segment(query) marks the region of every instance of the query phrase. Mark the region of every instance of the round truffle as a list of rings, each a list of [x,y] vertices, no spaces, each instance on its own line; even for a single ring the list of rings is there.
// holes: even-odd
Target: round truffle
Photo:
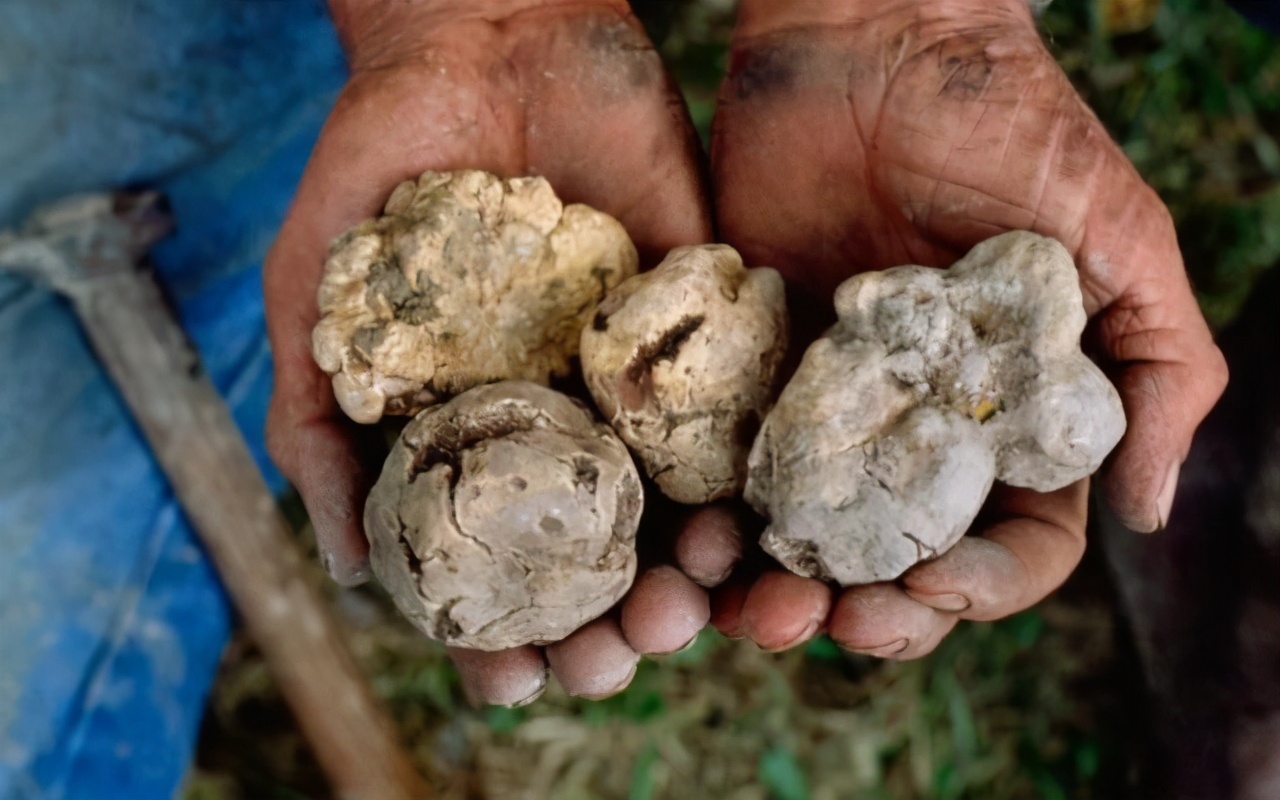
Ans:
[[[747,454],[772,399],[777,369],[786,349],[787,325],[784,284],[779,274],[771,268],[746,269],[737,252],[724,244],[676,248],[654,270],[632,277],[610,292],[582,334],[580,352],[584,378],[601,412],[636,454],[647,473],[667,496],[682,503],[698,504],[738,494],[746,479]]]
[[[557,641],[608,610],[630,588],[636,569],[635,536],[643,505],[640,479],[626,448],[606,425],[594,421],[583,405],[538,384],[511,381],[474,388],[419,414],[402,431],[366,504],[364,523],[370,543],[372,568],[406,617],[429,636],[450,645],[487,651]]]
[[[984,241],[947,271],[911,265],[859,275],[843,283],[836,292],[837,324],[811,346],[768,417],[752,450],[745,499],[770,521],[760,543],[782,564],[797,573],[850,585],[895,579],[919,561],[941,555],[964,535],[996,480],[1042,492],[1058,489],[1093,473],[1119,441],[1127,425],[1118,392],[1079,348],[1086,317],[1073,259],[1059,242],[1028,232],[1012,232]]]
[[[607,291],[637,271],[637,251],[619,222],[584,205],[563,205],[544,178],[532,177],[504,180],[485,172],[472,170],[428,174],[399,186],[386,203],[383,216],[360,224],[333,241],[318,296],[322,316],[313,333],[313,353],[319,366],[333,377],[334,394],[345,413],[356,422],[373,423],[385,414],[408,415],[475,386],[507,379],[548,383],[550,376],[566,376],[578,347],[580,332]]]

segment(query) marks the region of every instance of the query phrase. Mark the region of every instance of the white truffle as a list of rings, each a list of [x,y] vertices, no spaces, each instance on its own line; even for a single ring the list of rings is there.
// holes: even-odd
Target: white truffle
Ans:
[[[859,275],[843,283],[836,292],[837,324],[812,346],[766,420],[752,451],[745,498],[770,521],[761,545],[794,572],[850,585],[895,579],[918,561],[940,555],[960,538],[975,518],[994,481],[1049,492],[1093,473],[1126,430],[1123,409],[1116,390],[1078,348],[1086,317],[1072,257],[1057,241],[1026,232],[1012,232],[984,241],[948,270],[909,266]]]
[[[363,223],[334,240],[318,296],[322,316],[313,333],[313,352],[318,365],[333,377],[335,396],[348,417],[370,424],[385,414],[410,414],[474,386],[509,378],[545,383],[553,376],[566,376],[578,346],[580,332],[607,291],[637,271],[637,252],[622,226],[611,217],[583,205],[563,205],[544,178],[501,179],[485,172],[471,170],[447,173],[426,172],[419,180],[403,182],[388,199],[382,216]]]
[[[584,406],[550,389],[526,382],[504,382],[475,388],[418,415],[405,427],[368,499],[364,519],[373,570],[407,618],[430,637],[452,645],[487,651],[557,641],[608,610],[630,588],[636,569],[635,536],[643,505],[640,478],[624,445],[606,425],[594,421]]]
[[[601,412],[637,456],[649,476],[667,496],[682,503],[703,503],[737,494],[745,483],[747,455],[772,397],[777,368],[786,348],[786,310],[783,280],[772,268],[746,269],[736,250],[722,244],[675,248],[656,269],[631,278],[610,292],[582,333],[580,356],[585,380]]]

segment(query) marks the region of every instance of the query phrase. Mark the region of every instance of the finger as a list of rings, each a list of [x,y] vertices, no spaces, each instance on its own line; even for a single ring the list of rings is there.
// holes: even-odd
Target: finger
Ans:
[[[334,581],[343,586],[356,586],[370,578],[368,545],[361,522],[363,505],[376,476],[368,444],[349,422],[329,417],[300,422],[280,418],[287,413],[283,396],[278,394],[273,398],[269,413],[267,445],[274,461],[300,494],[314,529],[321,563]]]
[[[917,601],[936,610],[955,613],[965,619],[985,621],[998,619],[1029,608],[1060,586],[1079,563],[1085,548],[1088,480],[1046,494],[1000,486],[992,497],[1002,517],[979,536],[966,537],[940,558],[917,565],[902,578],[907,593]]]
[[[1103,494],[1121,522],[1130,529],[1147,532],[1165,527],[1171,514],[1180,467],[1187,455],[1196,429],[1220,397],[1227,381],[1227,367],[1195,299],[1186,274],[1170,214],[1153,191],[1143,183],[1118,150],[1111,151],[1114,186],[1094,199],[1088,228],[1077,259],[1088,306],[1091,296],[1103,299],[1103,307],[1094,323],[1100,354],[1122,398],[1128,423],[1127,432],[1104,470]]]
[[[706,587],[715,587],[727,578],[742,559],[743,551],[742,533],[737,515],[731,505],[722,503],[703,507],[694,511],[686,517],[675,541],[675,558],[681,570],[696,583]]]
[[[917,602],[898,586],[886,583],[847,588],[838,596],[831,614],[828,630],[830,636],[841,647],[861,654],[904,660],[922,657],[930,653],[959,620],[956,615],[936,610]]]
[[[1104,472],[1104,494],[1109,506],[1125,526],[1136,531],[1148,532],[1165,528],[1172,514],[1181,466],[1189,452],[1195,430],[1221,395],[1227,380],[1226,360],[1208,338],[1207,331],[1200,343],[1183,345],[1179,361],[1140,363],[1124,366],[1116,382],[1125,408],[1128,426],[1125,436]],[[1169,331],[1156,334],[1176,339]]]
[[[466,697],[475,706],[487,705],[522,706],[532,702],[542,695],[547,685],[547,668],[541,651],[532,645],[507,650],[488,652],[449,647],[448,653],[456,668]]]
[[[679,570],[670,566],[660,566],[644,572],[635,583],[623,604],[620,625],[626,640],[638,654],[665,654],[674,652],[687,646],[707,624],[710,617],[710,605],[707,593]]]
[[[746,634],[761,648],[771,652],[785,650],[808,641],[821,630],[830,610],[832,591],[822,582],[778,570],[763,573],[752,586],[744,603],[742,617]]]
[[[746,624],[743,612],[753,581],[745,576],[734,576],[711,592],[711,613],[710,622],[720,634],[730,639],[741,639],[747,636]]]
[[[280,259],[288,259],[290,251],[277,244],[267,259],[268,330],[272,341],[274,365],[274,386],[268,413],[265,439],[273,461],[300,494],[312,523],[322,564],[337,583],[349,587],[369,578],[368,547],[361,523],[364,502],[377,474],[377,452],[370,436],[344,417],[338,407],[328,378],[316,365],[309,350],[310,328],[318,311],[313,301],[291,298],[287,290],[272,292],[271,279],[280,280],[289,270]]]
[[[554,674],[564,689],[571,695],[588,699],[602,699],[622,691],[633,679],[640,657],[627,642],[617,622],[609,618],[601,618],[589,623],[562,641],[549,645],[546,649],[547,659]]]

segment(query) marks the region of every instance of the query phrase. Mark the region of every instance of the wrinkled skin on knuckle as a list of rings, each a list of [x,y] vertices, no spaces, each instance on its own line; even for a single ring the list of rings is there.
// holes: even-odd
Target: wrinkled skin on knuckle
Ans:
[[[1230,379],[1230,372],[1224,352],[1215,344],[1211,344],[1197,368],[1201,371],[1203,381],[1208,388],[1206,395],[1209,401],[1205,413],[1214,406],[1223,395]]]

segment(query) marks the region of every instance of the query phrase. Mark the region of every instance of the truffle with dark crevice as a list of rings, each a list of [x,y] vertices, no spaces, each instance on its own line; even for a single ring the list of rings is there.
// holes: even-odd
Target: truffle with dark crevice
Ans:
[[[598,407],[638,457],[650,477],[666,495],[682,503],[703,503],[738,494],[744,482],[751,439],[772,399],[776,373],[786,345],[786,311],[782,278],[770,268],[746,269],[736,251],[722,244],[676,248],[655,270],[632,277],[610,292],[583,333],[580,350],[584,377]]]
[[[557,641],[606,611],[629,589],[636,569],[635,538],[643,503],[639,476],[624,445],[606,425],[594,421],[585,407],[550,389],[526,382],[508,381],[475,388],[419,414],[402,432],[365,507],[365,521],[374,572],[412,623],[433,638],[452,645],[488,651]]]

